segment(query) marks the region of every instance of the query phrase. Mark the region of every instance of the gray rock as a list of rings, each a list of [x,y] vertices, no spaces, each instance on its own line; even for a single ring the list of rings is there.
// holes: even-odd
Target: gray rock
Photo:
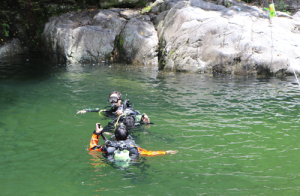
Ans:
[[[109,29],[113,31],[114,32],[114,36],[119,35],[122,29],[125,25],[126,24],[126,20],[122,18],[118,17],[120,16],[118,12],[113,11],[109,10],[100,10],[93,18],[91,25],[94,26],[101,26],[103,30],[104,29]]]
[[[157,58],[158,38],[153,24],[147,21],[140,20],[138,19],[132,18],[126,25],[122,31],[120,35],[120,43],[119,48],[120,58],[130,63],[143,65],[158,64]]]
[[[0,58],[6,57],[10,57],[20,54],[24,54],[25,52],[24,48],[22,46],[21,41],[17,38],[10,41],[10,42],[0,47]]]
[[[208,10],[219,11],[225,9],[225,7],[220,5],[216,5],[205,1],[199,0],[190,0],[190,5],[194,7],[198,7],[204,9],[204,10]]]
[[[171,0],[165,1],[157,0],[159,1],[155,1],[151,6],[151,8],[150,12],[153,13],[158,13],[163,12],[167,10],[169,10],[173,7],[179,2],[181,1],[185,1],[188,2],[188,0]]]
[[[120,12],[121,17],[122,17],[128,20],[137,16],[138,15],[138,11],[130,10],[125,10]]]
[[[44,47],[44,52],[54,58],[60,63],[94,62],[98,62],[110,60],[117,60],[115,61],[125,60],[128,62],[138,64],[157,64],[157,56],[158,38],[152,22],[146,21],[151,19],[148,15],[143,16],[139,15],[137,11],[132,11],[117,9],[111,10],[100,10],[92,12],[87,11],[78,13],[74,12],[51,18],[45,26],[42,36],[42,43]],[[141,19],[132,18],[127,22],[122,16],[127,18],[136,17]]]
[[[150,12],[153,13],[157,13],[161,12],[161,5],[162,5],[164,1],[156,0],[158,1],[156,1],[150,6],[151,8]]]
[[[114,42],[116,37],[121,31],[126,22],[124,18],[119,18],[119,14],[116,12],[108,10],[100,10],[102,11],[89,12],[89,11],[77,13],[74,12],[51,18],[45,26],[42,36],[42,43],[45,49],[44,52],[56,59],[60,63],[90,62],[96,62],[103,61],[110,59],[114,46]]]

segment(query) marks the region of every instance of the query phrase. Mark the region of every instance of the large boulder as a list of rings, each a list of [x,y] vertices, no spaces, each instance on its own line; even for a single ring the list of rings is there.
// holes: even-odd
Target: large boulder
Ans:
[[[44,52],[58,60],[59,63],[90,62],[97,62],[109,59],[114,48],[114,43],[115,37],[119,34],[125,23],[125,19],[118,17],[119,13],[107,10],[102,10],[98,11],[87,11],[79,13],[74,12],[65,14],[58,17],[53,17],[46,23],[42,37],[42,43],[44,47]]]
[[[98,62],[111,60],[120,61],[124,61],[137,64],[157,64],[157,56],[158,40],[156,32],[152,23],[147,21],[147,17],[143,17],[137,12],[131,13],[122,9],[87,11],[75,13],[75,12],[65,14],[57,17],[53,17],[46,23],[42,37],[42,41],[44,52],[60,63],[93,62]],[[125,18],[131,18],[128,22]]]
[[[131,18],[122,31],[120,35],[119,48],[118,46],[120,57],[119,55],[119,59],[125,60],[126,62],[134,64],[150,65],[151,64],[158,64],[158,60],[157,56],[158,52],[158,40],[157,33],[152,23],[148,21],[138,20],[140,19]]]
[[[170,9],[160,13],[156,20],[156,26],[158,31],[160,43],[160,69],[167,69],[179,71],[208,72],[216,72],[236,74],[273,74],[285,72],[300,71],[300,35],[298,31],[300,18],[296,17],[280,17],[273,18],[271,24],[268,18],[268,13],[260,9],[241,3],[235,3],[235,5],[229,8],[219,5],[214,5],[200,0],[180,1]]]

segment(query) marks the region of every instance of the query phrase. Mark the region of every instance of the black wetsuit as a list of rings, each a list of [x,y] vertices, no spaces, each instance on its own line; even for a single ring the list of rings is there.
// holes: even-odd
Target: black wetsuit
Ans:
[[[119,141],[115,141],[105,142],[107,143],[102,146],[102,152],[104,152],[104,155],[108,160],[113,161],[114,161],[114,152],[119,148],[116,146],[119,146],[121,142],[126,144],[126,147],[128,148],[124,149],[129,151],[129,155],[132,161],[138,158],[139,157],[139,153],[137,147],[139,147],[140,146],[136,145],[134,140],[128,139],[127,140]]]
[[[123,111],[123,105],[122,104],[118,107],[112,108],[109,110],[103,110],[104,112],[112,114],[119,110],[122,111]],[[102,111],[98,108],[94,109],[83,109],[87,112],[97,112]],[[108,105],[107,107],[109,107]]]
[[[103,152],[104,155],[108,160],[113,161],[114,161],[114,153],[118,148],[120,145],[121,144],[125,144],[126,146],[127,147],[123,150],[127,150],[129,151],[129,155],[132,161],[138,158],[139,157],[139,153],[138,148],[140,148],[141,147],[136,144],[135,145],[135,141],[130,139],[119,141],[111,141],[106,138],[103,134],[103,132],[99,133],[99,134],[94,131],[93,133],[93,137],[92,137],[89,150],[94,150]],[[105,142],[104,144],[100,146],[95,144],[98,143],[100,134],[101,136]]]
[[[122,142],[126,144],[126,149],[127,151],[128,149],[130,158],[133,160],[139,157],[139,155],[146,156],[163,155],[167,153],[166,151],[148,151],[135,144],[135,141],[130,139],[124,140],[117,142],[108,141],[103,134],[103,132],[99,133],[97,133],[94,131],[91,139],[89,148],[88,150],[92,151],[96,151],[103,152],[106,157],[111,160],[114,160],[113,155],[114,151],[117,150],[118,143]],[[100,134],[103,139],[104,139],[105,143],[102,145],[98,145]]]
[[[142,123],[141,118],[142,115],[137,111],[132,108],[128,108],[123,111],[123,115],[119,116],[114,119],[108,124],[111,126],[115,125],[116,122],[120,123],[124,123],[125,125],[126,126],[127,126],[126,122],[126,118],[130,117],[131,118],[133,119],[131,120],[135,122],[133,123],[131,123],[127,122],[133,126],[138,125]]]

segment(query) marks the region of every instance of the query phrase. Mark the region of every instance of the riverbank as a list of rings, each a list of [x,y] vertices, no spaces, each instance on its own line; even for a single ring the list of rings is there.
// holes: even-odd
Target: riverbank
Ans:
[[[51,17],[38,37],[41,42],[37,44],[44,54],[57,62],[70,64],[80,62],[89,62],[93,63],[104,62],[123,62],[137,64],[146,66],[155,64],[162,70],[184,71],[202,73],[209,73],[213,72],[229,74],[246,75],[282,75],[290,73],[294,70],[299,73],[299,60],[298,47],[300,20],[298,14],[291,16],[282,12],[277,12],[277,17],[272,19],[272,25],[269,19],[268,12],[259,7],[251,6],[243,2],[235,1],[221,1],[214,4],[198,0],[184,1],[176,0],[158,1],[143,9],[126,9],[122,8],[106,9],[89,9],[73,11],[57,16]]]

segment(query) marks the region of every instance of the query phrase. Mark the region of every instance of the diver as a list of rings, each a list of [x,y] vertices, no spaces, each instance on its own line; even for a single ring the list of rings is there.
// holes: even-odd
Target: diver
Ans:
[[[110,126],[114,126],[115,127],[119,125],[120,124],[122,124],[126,126],[126,128],[135,128],[133,127],[143,124],[154,124],[152,123],[151,123],[149,117],[144,113],[142,114],[138,111],[134,110],[131,108],[127,108],[123,113],[123,114],[117,117],[107,124]]]
[[[135,160],[140,156],[138,155],[145,156],[163,155],[168,154],[175,154],[178,152],[176,151],[171,150],[165,151],[148,151],[142,148],[136,144],[134,140],[128,138],[129,134],[128,131],[125,126],[119,126],[115,131],[115,140],[117,141],[113,141],[107,140],[102,131],[103,129],[100,124],[101,123],[96,123],[96,129],[93,133],[93,135],[90,142],[90,145],[88,150],[92,151],[96,151],[103,152],[104,155],[108,160],[113,161],[126,161]],[[105,142],[103,145],[98,145],[100,134],[101,136]]]
[[[136,116],[137,123],[138,122],[149,124],[150,123],[150,119],[149,118],[145,113],[141,115],[140,113],[134,110],[133,109],[133,104],[131,104],[129,100],[124,100],[123,104],[122,101],[122,94],[118,91],[114,91],[110,93],[108,102],[111,104],[111,108],[110,110],[90,109],[84,109],[77,112],[76,114],[83,114],[87,112],[105,112],[106,115],[112,117],[113,119],[117,119],[114,117],[123,115],[123,117],[125,116],[132,115],[132,114]]]
[[[125,104],[121,104],[122,99],[122,95],[121,93],[117,91],[114,91],[110,93],[108,102],[112,103],[111,104],[111,109],[109,110],[101,110],[97,108],[98,109],[84,109],[77,112],[76,114],[80,114],[79,113],[83,114],[87,112],[101,112],[101,111],[105,112],[109,114],[114,114],[121,115],[123,112],[123,105]]]

